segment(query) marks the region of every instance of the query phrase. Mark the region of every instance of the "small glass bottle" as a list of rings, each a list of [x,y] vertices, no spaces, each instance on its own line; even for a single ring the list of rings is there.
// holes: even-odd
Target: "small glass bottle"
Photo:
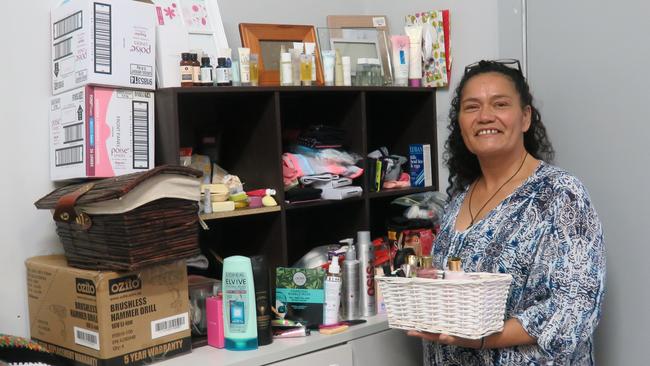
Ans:
[[[199,61],[198,62],[198,57],[196,53],[192,53],[191,56],[192,67],[193,73],[192,81],[194,86],[201,86],[200,73],[200,69],[201,65]]]
[[[302,54],[300,57],[300,78],[302,86],[311,86],[311,76],[312,70],[311,59],[311,55]]]
[[[258,54],[252,53],[250,56],[249,60],[250,64],[250,82],[251,86],[258,86],[259,84],[259,58]]]
[[[467,276],[462,268],[461,258],[457,257],[450,257],[448,260],[448,270],[444,274],[444,279],[455,280],[462,280],[467,279]]]
[[[182,53],[182,59],[180,63],[180,75],[181,87],[189,87],[193,86],[193,64],[191,60],[191,53]]]
[[[384,83],[383,82],[381,74],[381,65],[379,59],[376,58],[370,59],[371,66],[370,70],[371,76],[371,81],[370,85],[376,86],[380,86]]]
[[[281,53],[280,66],[280,82],[282,86],[288,86],[293,85],[292,73],[291,54],[287,52],[283,52],[285,53]]]
[[[216,69],[216,80],[217,86],[231,86],[231,81],[229,78],[229,69],[226,65],[226,58],[220,57],[218,59],[218,63]]]
[[[301,51],[297,49],[290,49],[291,59],[292,79],[294,87],[295,86],[300,86],[301,84],[300,71],[300,61]]]
[[[368,86],[368,74],[367,69],[368,67],[366,58],[360,58],[357,60],[356,75],[356,82],[358,86]]]
[[[423,278],[427,278],[436,279],[437,277],[437,270],[433,266],[433,260],[431,256],[422,256],[420,262],[421,266],[417,271],[417,277]]]
[[[213,71],[212,67],[210,63],[210,58],[208,57],[202,57],[201,60],[201,71],[200,75],[201,81],[202,86],[212,86],[213,84]]]

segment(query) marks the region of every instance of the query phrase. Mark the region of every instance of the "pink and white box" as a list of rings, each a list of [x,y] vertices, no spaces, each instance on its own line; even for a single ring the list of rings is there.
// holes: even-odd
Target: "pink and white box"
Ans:
[[[105,178],[147,170],[154,168],[154,92],[91,86],[84,86],[51,98],[49,121],[50,141],[50,176],[53,181],[80,178]]]

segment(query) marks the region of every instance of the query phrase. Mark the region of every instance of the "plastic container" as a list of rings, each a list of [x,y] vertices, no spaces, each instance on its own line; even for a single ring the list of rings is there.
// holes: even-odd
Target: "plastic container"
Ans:
[[[252,271],[251,261],[248,257],[240,256],[232,256],[224,259],[223,268],[222,286],[223,290],[223,304],[224,326],[225,348],[231,350],[249,350],[256,349],[258,345],[257,336],[257,322],[254,283]]]

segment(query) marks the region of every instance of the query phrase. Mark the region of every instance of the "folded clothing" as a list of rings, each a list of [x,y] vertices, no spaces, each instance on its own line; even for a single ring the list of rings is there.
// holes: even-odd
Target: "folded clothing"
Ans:
[[[283,174],[285,186],[291,185],[294,181],[303,176],[310,175],[317,175],[325,173],[335,174],[353,179],[363,175],[363,169],[354,165],[344,165],[332,162],[328,160],[305,156],[301,154],[284,153],[282,158],[283,160]]]
[[[285,200],[289,202],[295,202],[313,200],[320,199],[322,191],[321,189],[313,188],[308,187],[304,188],[295,187],[285,192]]]
[[[299,180],[301,184],[306,185],[316,184],[320,182],[324,183],[339,179],[339,176],[335,174],[327,173],[323,173],[325,174],[313,175],[308,175],[300,177]]]

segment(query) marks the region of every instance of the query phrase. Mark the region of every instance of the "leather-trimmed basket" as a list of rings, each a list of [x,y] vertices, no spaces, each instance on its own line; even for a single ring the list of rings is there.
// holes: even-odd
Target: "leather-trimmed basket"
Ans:
[[[74,267],[97,270],[131,271],[147,266],[191,257],[200,253],[198,242],[198,200],[200,195],[198,178],[202,175],[201,171],[178,166],[162,166],[148,171],[66,186],[55,190],[35,203],[36,208],[54,210],[53,216],[57,233],[62,241],[68,263]],[[186,184],[179,190],[188,194],[168,194],[163,185],[158,185],[159,191],[155,196],[147,182],[161,182],[168,178],[179,179]],[[119,209],[112,208],[103,213],[102,206],[112,207],[134,199],[133,208],[123,212]],[[191,190],[194,184],[197,191]]]

